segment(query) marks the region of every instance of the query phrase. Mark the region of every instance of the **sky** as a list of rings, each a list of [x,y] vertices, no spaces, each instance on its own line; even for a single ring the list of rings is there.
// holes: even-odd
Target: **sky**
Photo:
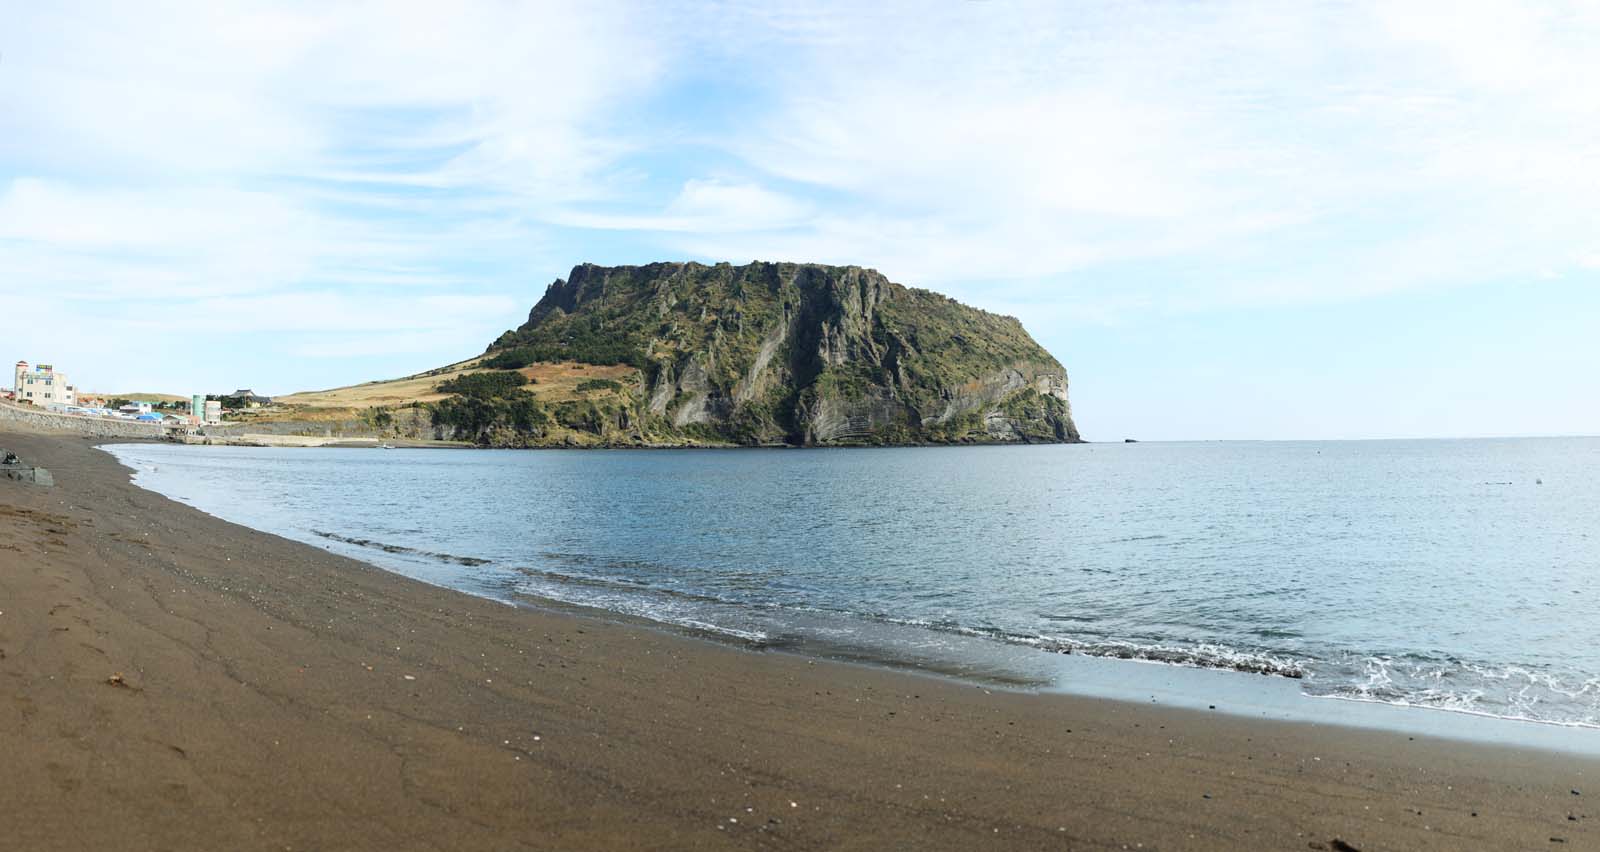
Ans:
[[[1089,440],[1361,438],[1600,434],[1600,50],[1600,5],[1589,3],[812,2],[91,3],[0,0],[0,359],[55,363],[81,388],[103,391],[283,393],[406,375],[478,354],[576,263],[785,260],[861,265],[1020,320],[1068,368],[1076,420]]]

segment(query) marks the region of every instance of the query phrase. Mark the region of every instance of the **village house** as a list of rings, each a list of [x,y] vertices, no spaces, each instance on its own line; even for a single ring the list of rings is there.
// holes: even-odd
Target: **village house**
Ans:
[[[19,402],[41,406],[56,404],[61,405],[73,405],[77,404],[75,387],[69,384],[65,375],[54,370],[52,365],[42,364],[31,370],[27,361],[18,361],[15,367],[14,398]]]
[[[258,395],[251,389],[238,389],[227,396],[230,398],[238,399],[245,408],[256,408],[271,404],[272,399],[269,397]]]

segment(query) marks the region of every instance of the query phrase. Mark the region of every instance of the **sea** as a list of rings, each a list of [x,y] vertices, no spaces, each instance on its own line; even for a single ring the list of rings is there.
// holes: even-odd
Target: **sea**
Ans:
[[[149,444],[107,446],[141,485],[221,518],[349,556],[423,581],[516,605],[582,608],[746,646],[920,670],[990,689],[1055,690],[1259,715],[1523,740],[1559,747],[1600,748],[1600,438],[1309,442],[1215,442],[848,449],[627,450],[488,450],[210,447]]]

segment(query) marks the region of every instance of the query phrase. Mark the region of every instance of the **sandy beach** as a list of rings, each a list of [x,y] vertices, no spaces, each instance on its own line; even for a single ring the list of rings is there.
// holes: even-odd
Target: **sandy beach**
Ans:
[[[1275,722],[1069,696],[1008,693],[907,673],[737,648],[573,613],[515,608],[415,582],[308,546],[232,525],[128,484],[128,471],[84,438],[3,432],[0,445],[54,472],[54,488],[0,481],[0,847],[20,849],[1362,849],[1600,849],[1600,761],[1578,756],[1339,727]]]

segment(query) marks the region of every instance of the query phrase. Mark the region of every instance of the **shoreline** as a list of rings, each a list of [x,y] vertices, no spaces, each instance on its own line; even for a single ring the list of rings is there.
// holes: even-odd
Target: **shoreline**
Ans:
[[[1500,745],[1563,754],[1600,758],[1600,725],[1494,714],[1482,711],[1303,692],[1302,678],[1261,671],[1082,652],[1060,653],[972,634],[939,634],[946,640],[956,639],[985,649],[984,661],[957,660],[951,652],[941,656],[899,656],[877,647],[829,642],[814,636],[769,637],[715,624],[680,623],[519,590],[510,598],[459,588],[408,574],[400,565],[387,566],[369,553],[343,553],[325,542],[296,539],[266,530],[256,530],[325,551],[431,587],[533,612],[571,616],[757,654],[776,654],[814,661],[931,678],[961,686],[1040,696],[1059,695],[1137,705],[1156,703],[1168,708],[1215,712],[1245,718],[1428,737],[1470,744]],[[212,515],[224,523],[239,523]]]
[[[606,442],[588,444],[562,442],[522,445],[484,445],[461,441],[353,436],[316,438],[288,434],[244,433],[238,436],[225,436],[213,441],[195,442],[209,445],[228,446],[306,448],[376,448],[375,444],[392,443],[395,448],[420,449],[450,448],[455,449],[529,451],[534,450],[638,450],[645,451],[668,450],[858,450],[907,448],[1067,446],[1089,445],[1091,441],[989,441],[874,443],[779,444]],[[287,441],[302,439],[318,443],[272,443],[259,441],[264,437]]]
[[[914,845],[932,848],[1331,848],[1334,837],[1359,848],[1540,847],[1600,843],[1591,808],[1600,761],[1579,756],[1308,723],[1271,721],[1068,695],[1002,692],[918,674],[738,648],[602,618],[515,607],[426,584],[323,550],[231,524],[128,483],[128,470],[84,439],[6,431],[0,444],[56,473],[54,489],[0,482],[0,746],[11,757],[0,771],[0,796],[27,817],[18,838],[26,848],[879,848]]]
[[[1147,645],[1113,642],[1100,646],[962,628],[942,629],[887,617],[799,611],[749,620],[750,612],[698,612],[673,616],[653,605],[597,604],[560,593],[561,586],[533,589],[513,586],[496,572],[497,561],[438,554],[296,525],[276,525],[235,508],[216,517],[347,557],[439,587],[508,604],[566,613],[715,642],[746,650],[793,654],[812,659],[841,661],[952,679],[959,683],[1048,694],[1057,693],[1220,712],[1260,719],[1307,722],[1586,755],[1600,755],[1600,723],[1485,710],[1437,701],[1430,703],[1378,699],[1344,693],[1321,683],[1313,669],[1317,660],[1280,650],[1214,646],[1206,653],[1157,641]],[[175,484],[147,473],[137,446],[99,446],[135,469],[133,482],[193,506]],[[487,565],[467,578],[442,575],[418,566],[420,557]]]

